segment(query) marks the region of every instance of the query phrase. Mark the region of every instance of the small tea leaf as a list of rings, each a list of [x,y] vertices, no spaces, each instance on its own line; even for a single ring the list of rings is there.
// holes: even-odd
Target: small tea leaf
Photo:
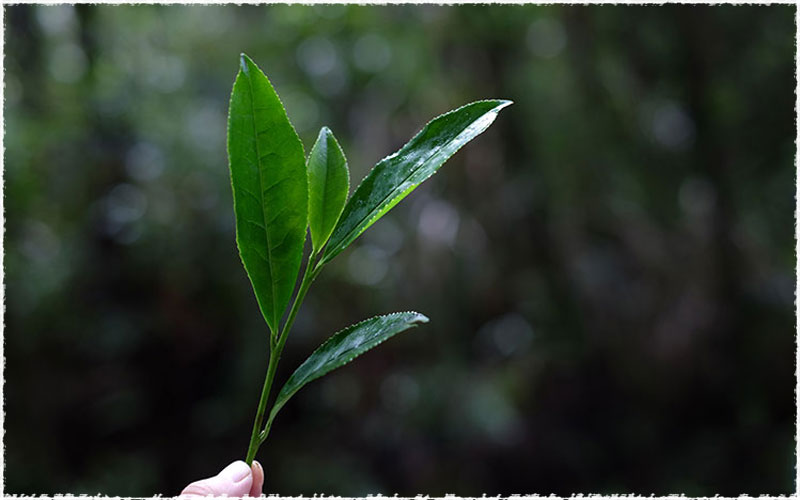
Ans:
[[[328,262],[342,251],[364,231],[399,202],[421,183],[435,173],[441,165],[465,144],[488,128],[501,109],[511,104],[509,100],[486,100],[472,103],[444,114],[432,120],[409,142],[398,151],[380,161],[363,180],[348,201],[327,245],[321,263]]]
[[[429,321],[427,317],[419,313],[413,312],[403,312],[373,317],[339,331],[331,337],[309,356],[305,362],[293,373],[281,390],[276,399],[270,416],[271,420],[286,402],[301,388],[308,383],[349,362],[360,355],[398,333],[415,326],[420,323],[425,323]]]
[[[309,225],[313,249],[315,254],[324,246],[341,214],[349,191],[349,173],[346,158],[341,148],[332,133],[327,127],[323,127],[311,151],[308,162],[309,204]]]
[[[276,333],[282,315],[291,297],[300,267],[307,227],[308,193],[306,168],[302,143],[294,130],[276,93],[266,76],[246,55],[242,54],[240,70],[235,81],[230,101],[228,125],[228,149],[236,226],[236,241],[242,261],[253,287],[260,309],[271,330]]]

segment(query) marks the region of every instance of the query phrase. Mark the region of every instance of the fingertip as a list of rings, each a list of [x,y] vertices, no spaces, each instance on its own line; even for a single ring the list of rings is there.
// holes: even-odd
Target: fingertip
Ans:
[[[229,465],[218,474],[234,483],[238,483],[248,478],[251,474],[251,469],[244,461],[238,460]]]
[[[252,479],[253,477],[250,493],[249,495],[253,497],[261,496],[263,491],[264,475],[264,470],[262,466],[259,461],[254,461],[251,468],[252,470]]]
[[[181,496],[187,498],[212,495],[213,496],[220,496],[224,495],[236,497],[241,497],[248,494],[252,487],[253,476],[250,468],[244,461],[236,461],[224,468],[218,475],[191,483],[181,492]]]

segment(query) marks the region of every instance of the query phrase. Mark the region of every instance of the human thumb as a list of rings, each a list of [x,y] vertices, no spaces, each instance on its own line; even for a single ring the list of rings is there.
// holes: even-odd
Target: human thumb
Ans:
[[[225,495],[233,497],[241,497],[246,495],[250,492],[253,480],[251,469],[244,461],[235,461],[229,465],[216,476],[194,482],[188,485],[181,493],[181,497],[186,497],[190,498],[200,496],[220,496]]]

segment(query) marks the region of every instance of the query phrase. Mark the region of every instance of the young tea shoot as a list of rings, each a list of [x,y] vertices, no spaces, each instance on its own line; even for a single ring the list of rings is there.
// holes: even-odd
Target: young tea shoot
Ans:
[[[348,199],[350,179],[346,157],[334,135],[327,127],[322,127],[307,159],[302,144],[268,78],[248,56],[242,54],[230,101],[227,142],[236,226],[236,241],[241,258],[269,332],[269,360],[245,461],[251,465],[261,444],[266,440],[276,415],[292,396],[306,384],[345,364],[394,335],[427,321],[428,317],[416,312],[399,312],[366,319],[334,334],[308,357],[287,380],[267,412],[268,403],[278,363],[298,311],[312,283],[327,264],[344,250],[368,228],[441,167],[458,149],[488,128],[500,110],[512,103],[507,100],[483,100],[468,104],[433,119],[401,149],[377,163]],[[302,263],[307,232],[311,238],[311,249],[305,260],[299,286],[292,301]]]

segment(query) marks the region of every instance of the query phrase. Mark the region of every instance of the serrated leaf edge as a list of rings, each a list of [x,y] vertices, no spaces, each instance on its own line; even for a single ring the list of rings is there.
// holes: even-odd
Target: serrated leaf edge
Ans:
[[[409,321],[410,327],[416,327],[419,323],[423,324],[427,323],[431,320],[425,315],[415,311],[402,311],[381,315],[377,315],[363,320],[343,328],[337,331],[316,348],[312,353],[322,350],[325,346],[332,342],[335,337],[346,330],[353,330],[365,323],[380,318],[387,318],[407,314],[413,314],[418,316],[418,319]],[[337,368],[343,366],[351,361],[358,356],[355,356],[343,364],[338,366]],[[389,339],[385,339],[375,345],[379,345]],[[320,375],[321,376],[330,372],[326,371]]]
[[[295,371],[301,367],[314,353],[321,350],[330,343],[339,334],[347,330],[354,330],[361,325],[367,322],[380,318],[387,318],[407,314],[413,314],[418,317],[408,322],[408,327],[400,332],[416,327],[420,324],[428,323],[431,320],[423,314],[415,311],[402,311],[387,314],[374,316],[348,326],[337,331],[333,334],[324,342],[317,347]],[[342,363],[328,370],[320,371],[317,376],[309,379],[304,379],[303,385],[293,392],[288,394],[284,401],[279,404],[279,399],[286,385],[294,374],[294,371],[284,384],[276,397],[276,400],[271,410],[269,419],[272,420],[278,412],[293,395],[303,386],[312,381],[320,378],[334,370],[342,367],[348,364],[361,354],[357,354],[349,358]],[[369,350],[383,343],[391,336],[380,341],[373,346]]]
[[[315,251],[317,255],[324,252],[328,242],[340,219],[344,209],[350,196],[350,180],[349,163],[343,148],[332,131],[327,125],[323,125],[320,130],[320,135],[323,131],[331,137],[344,158],[346,179],[347,191],[345,198],[345,202],[339,210],[336,218],[333,223],[333,227],[327,237]],[[307,181],[308,191],[308,199],[309,209],[307,210],[308,216],[307,226],[310,234],[310,216],[311,194],[311,184]],[[313,144],[306,162],[307,171],[310,164],[311,156],[313,152]],[[312,249],[314,243],[312,237]],[[327,174],[326,181],[327,183]]]
[[[266,80],[274,93],[291,129],[301,146],[302,158],[306,157],[304,145],[288,115],[279,93],[269,78],[250,56],[241,51],[239,62],[239,70],[247,79],[251,97],[251,107],[255,105],[252,101],[253,94],[251,76],[249,70],[248,62],[253,64],[256,69]],[[270,271],[272,294],[272,305],[273,315],[277,321],[275,328],[280,328],[280,318],[276,306],[275,279],[272,264],[272,259],[269,259],[268,264]],[[261,308],[261,300],[250,277],[250,272],[242,256],[242,252],[238,238],[235,238],[238,254],[254,292],[260,310]],[[260,167],[260,156],[256,138],[256,166],[259,171],[259,184],[261,184],[262,175]],[[226,140],[226,151],[229,161],[229,171],[233,168],[230,159],[229,140]],[[229,111],[226,129],[226,136],[230,137],[231,120]],[[265,226],[264,231],[267,242],[267,251],[269,254],[269,235]],[[236,217],[237,211],[236,196],[233,196],[234,217]],[[233,87],[229,99],[228,108],[230,110],[233,99]],[[231,174],[231,189],[233,194],[236,189],[233,182],[233,178]],[[266,217],[262,201],[262,213],[266,223]],[[306,214],[306,227],[308,227],[308,208]],[[255,127],[255,111],[253,111],[254,123]],[[269,327],[273,328],[264,317]],[[233,86],[235,87],[236,81],[235,77]],[[305,182],[308,190],[308,182]],[[310,194],[307,192],[307,199]]]
[[[496,118],[500,111],[514,102],[506,99],[484,99],[465,104],[457,108],[436,116],[427,122],[420,129],[406,144],[413,142],[431,123],[447,116],[458,112],[467,107],[482,103],[495,102],[499,104],[486,113],[492,113],[494,116],[484,131],[487,129]],[[382,207],[395,198],[402,198],[411,190],[437,173],[438,169],[404,191],[397,196],[391,198],[391,192],[384,198],[378,206]],[[361,223],[366,220],[367,227],[372,224],[385,213],[378,209],[370,219],[363,219],[356,225],[356,229],[361,226]],[[336,256],[349,245],[349,243],[340,249],[332,256],[326,256],[328,249],[326,246],[323,256],[323,262],[328,262]],[[376,162],[376,166],[381,163],[391,159],[398,155],[406,145],[403,145],[400,149]],[[371,169],[362,179],[359,184],[353,192],[355,194],[373,170]],[[464,143],[455,150],[445,161],[455,155],[455,154],[468,143]],[[420,163],[428,161],[436,153],[434,152]],[[404,181],[414,173],[408,175]],[[352,232],[343,241],[347,240]]]

